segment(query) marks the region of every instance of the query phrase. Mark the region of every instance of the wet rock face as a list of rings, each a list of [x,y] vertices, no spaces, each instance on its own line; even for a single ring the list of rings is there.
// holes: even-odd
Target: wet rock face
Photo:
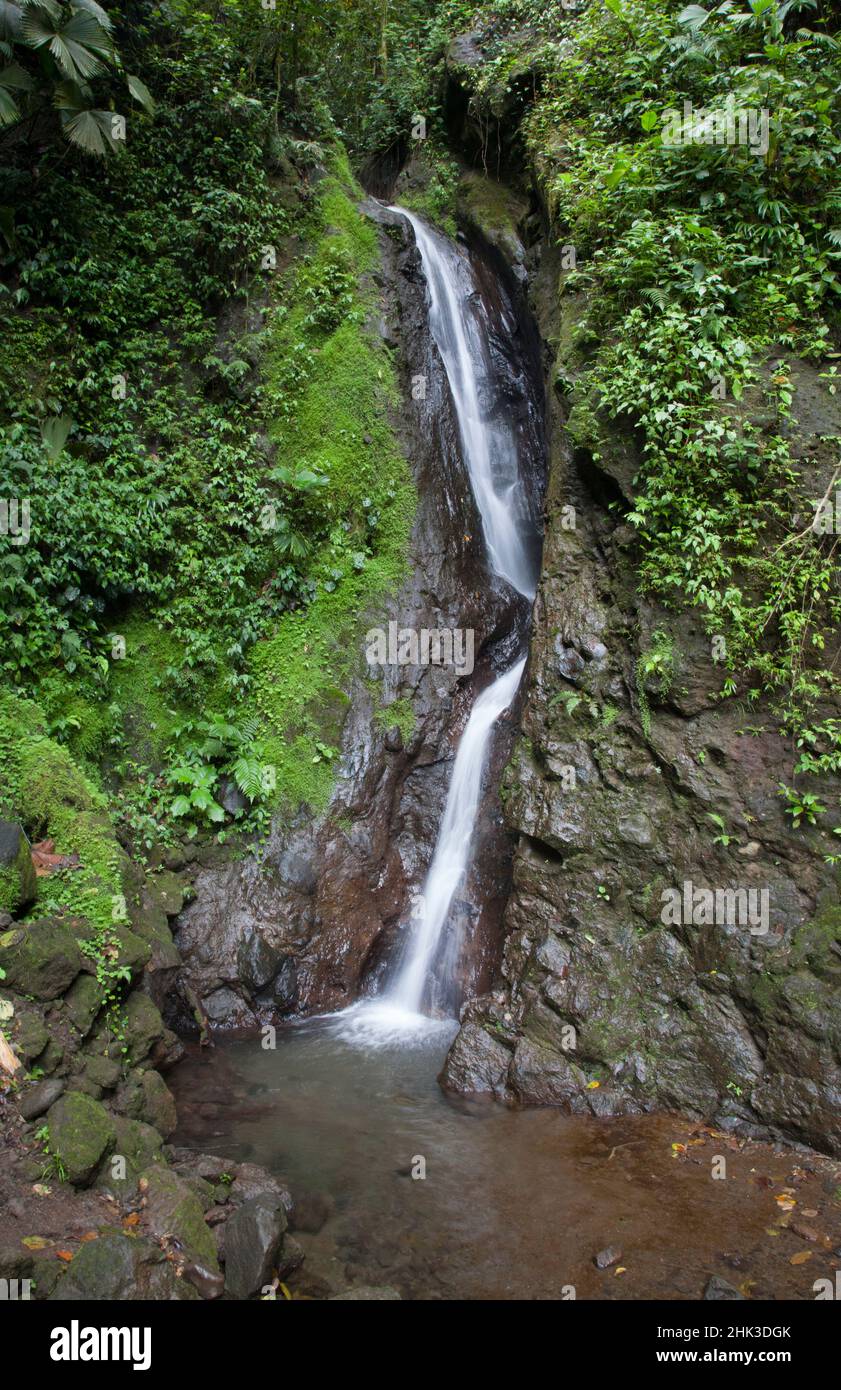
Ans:
[[[261,866],[252,860],[199,871],[193,900],[178,917],[176,940],[184,962],[179,990],[169,996],[168,1017],[175,1028],[191,1029],[196,1002],[214,1027],[248,1026],[276,1017],[337,1009],[382,983],[410,923],[412,891],[421,889],[437,836],[455,751],[476,693],[514,657],[528,620],[527,604],[505,584],[493,581],[486,568],[481,525],[461,455],[458,430],[443,366],[430,336],[421,258],[405,222],[371,200],[365,210],[381,225],[384,326],[399,352],[405,408],[395,424],[416,479],[418,502],[406,582],[381,611],[364,615],[362,628],[457,629],[474,632],[475,670],[460,676],[454,666],[367,666],[360,642],[359,678],[349,693],[338,785],[327,816],[316,822],[305,810],[292,828],[274,828]],[[534,370],[534,340],[523,330],[512,294],[489,270],[481,274],[481,292],[489,317],[486,346],[490,372],[516,421],[518,440],[533,497],[542,485],[543,449],[540,374]],[[459,975],[465,995],[487,987],[500,960],[502,912],[510,883],[511,842],[494,796],[488,797],[479,831],[477,854],[464,898],[483,907],[462,914],[465,944]],[[498,737],[486,785],[497,785],[510,748]],[[386,707],[396,700],[412,710],[412,728],[388,719]],[[476,247],[476,265],[482,268],[484,252]]]
[[[638,595],[630,535],[606,505],[629,486],[628,439],[607,438],[597,472],[583,440],[569,440],[565,403],[554,394],[550,403],[551,457],[543,570],[536,606],[522,730],[502,785],[506,819],[517,839],[501,981],[496,990],[469,1004],[442,1075],[442,1084],[458,1092],[484,1092],[518,1103],[560,1105],[575,1113],[615,1114],[674,1108],[749,1131],[784,1135],[841,1154],[841,921],[834,869],[825,863],[830,837],[813,828],[789,829],[777,787],[789,778],[796,751],[776,733],[776,719],[767,707],[719,701],[722,678],[696,616],[657,610]],[[569,340],[557,313],[557,263],[545,245],[530,256],[532,294],[546,341]],[[670,682],[639,683],[638,660],[662,629],[670,635]],[[839,421],[814,412],[813,393],[800,457],[821,459],[822,436],[837,433]],[[839,788],[823,785],[827,806]]]

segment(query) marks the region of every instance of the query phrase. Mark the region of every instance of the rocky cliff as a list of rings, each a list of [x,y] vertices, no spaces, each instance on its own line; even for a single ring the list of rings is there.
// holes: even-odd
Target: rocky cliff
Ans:
[[[481,227],[523,279],[543,336],[551,446],[543,571],[536,605],[522,729],[502,783],[507,823],[516,840],[513,889],[506,912],[504,961],[500,986],[468,1006],[441,1078],[447,1088],[531,1104],[551,1104],[602,1115],[669,1107],[713,1118],[723,1127],[784,1134],[841,1153],[841,918],[830,834],[805,822],[793,829],[777,790],[792,766],[794,751],[765,703],[721,698],[722,675],[698,617],[657,607],[640,593],[634,531],[622,518],[633,502],[638,441],[593,415],[576,384],[583,360],[573,345],[582,295],[563,295],[563,256],[535,193],[518,198],[470,173],[461,185],[461,218]],[[823,494],[841,421],[835,399],[818,390],[816,370],[795,362],[795,450],[803,470],[802,495],[791,506]]]

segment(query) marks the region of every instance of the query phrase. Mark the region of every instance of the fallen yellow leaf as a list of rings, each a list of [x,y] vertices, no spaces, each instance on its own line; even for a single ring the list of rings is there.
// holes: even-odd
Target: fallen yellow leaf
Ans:
[[[790,1258],[789,1263],[792,1265],[799,1265],[803,1264],[812,1258],[813,1251],[809,1250],[805,1250],[797,1253]]]

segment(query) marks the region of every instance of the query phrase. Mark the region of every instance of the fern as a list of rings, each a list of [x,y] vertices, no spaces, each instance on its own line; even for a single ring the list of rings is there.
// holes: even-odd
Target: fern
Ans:
[[[263,776],[263,766],[260,761],[251,751],[237,758],[233,765],[233,774],[237,787],[249,801],[253,802],[261,796],[264,787]]]

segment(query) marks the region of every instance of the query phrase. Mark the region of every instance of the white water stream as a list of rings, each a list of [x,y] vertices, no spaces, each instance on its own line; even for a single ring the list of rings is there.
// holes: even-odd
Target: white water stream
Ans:
[[[483,416],[480,404],[480,380],[485,369],[480,336],[467,299],[476,291],[467,257],[456,246],[427,227],[418,217],[400,208],[392,208],[411,224],[422,260],[430,298],[429,325],[448,377],[460,434],[463,455],[481,520],[490,569],[530,599],[535,593],[535,563],[525,541],[521,521],[524,512],[516,442],[512,431],[492,427]],[[402,1036],[427,1035],[431,1027],[452,1027],[452,1021],[432,1020],[422,1014],[441,949],[452,904],[469,866],[485,768],[494,726],[515,698],[526,662],[522,657],[478,696],[459,744],[443,816],[430,867],[413,916],[413,926],[398,973],[382,997],[361,1002],[339,1015],[341,1036],[366,1043],[390,1042]],[[445,959],[452,965],[453,951],[448,951]]]

